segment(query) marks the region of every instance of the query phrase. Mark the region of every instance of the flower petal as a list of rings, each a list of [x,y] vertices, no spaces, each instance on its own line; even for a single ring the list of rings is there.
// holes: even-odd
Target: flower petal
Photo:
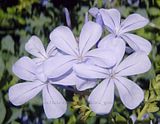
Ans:
[[[119,30],[120,26],[120,20],[121,16],[118,10],[116,9],[100,9],[100,11],[99,11],[102,17],[104,24],[105,25],[106,25],[108,29],[111,33],[115,33]]]
[[[63,75],[64,74],[71,69],[73,65],[75,62],[75,58],[69,55],[60,55],[62,56],[58,56],[52,57],[45,61],[44,66],[44,72],[47,77],[52,78],[56,78]]]
[[[94,79],[87,79],[79,77],[77,77],[76,86],[77,90],[82,91],[86,90],[87,89],[94,88],[92,87],[96,86],[97,82],[96,81],[98,80]]]
[[[36,65],[40,65],[43,64],[46,59],[44,58],[34,58],[32,59]]]
[[[41,81],[33,81],[35,82],[30,82],[20,83],[13,86],[9,89],[9,99],[11,103],[17,106],[21,105],[28,101],[34,97],[41,91],[45,84],[40,82]]]
[[[116,63],[116,59],[113,53],[113,51],[107,49],[103,49],[97,48],[99,49],[94,49],[90,51],[86,54],[87,57],[95,59],[93,60],[97,62],[94,63],[99,66],[108,68],[113,67]]]
[[[46,52],[48,56],[49,57],[53,57],[57,54],[57,50],[53,42],[50,42],[47,47]]]
[[[37,78],[43,82],[46,82],[47,81],[47,77],[44,72],[44,63],[43,63],[39,65],[38,65],[36,69],[36,74]]]
[[[24,57],[20,58],[12,67],[12,70],[14,74],[18,76],[20,78],[24,80],[30,81],[34,81],[36,78],[37,80],[36,75],[36,64],[32,61],[33,60],[28,57]]]
[[[119,64],[119,63],[122,59],[125,53],[125,48],[126,46],[124,41],[120,38],[113,38],[113,36],[111,35],[109,36],[107,36],[103,38],[100,42],[98,47],[108,50],[112,51],[115,57],[116,57],[117,65]]]
[[[43,93],[43,105],[45,113],[47,117],[47,118],[51,119],[52,118],[58,118],[60,117],[66,112],[67,108],[67,104],[65,100],[58,90],[55,89],[52,85],[48,84],[45,88],[44,86]]]
[[[136,51],[141,51],[139,50],[146,52],[146,54],[149,54],[152,48],[152,47],[151,43],[147,40],[137,35],[132,34],[128,33],[124,33],[126,34],[122,35],[123,39],[128,43],[130,47]]]
[[[107,75],[107,69],[104,69],[100,67],[88,64],[77,64],[73,66],[73,69],[76,74],[77,75],[83,78],[95,79],[100,78],[105,78]]]
[[[94,8],[89,9],[89,13],[94,17],[96,18],[97,14],[99,13],[99,9],[96,7],[92,7]]]
[[[149,23],[149,20],[145,18],[139,14],[135,14],[137,13],[133,14],[132,14],[127,17],[121,24],[120,34],[124,34],[123,33],[138,29],[143,27]]]
[[[132,81],[127,79],[127,78],[122,77],[118,77],[114,80],[115,82],[115,84],[117,88],[121,99],[123,103],[127,108],[132,109],[136,108],[143,100],[144,98],[144,93],[142,89],[135,83]]]
[[[37,57],[42,58],[46,58],[47,57],[45,51],[45,50],[41,41],[37,36],[32,36],[26,44],[25,46],[25,50],[31,54]]]
[[[51,32],[50,37],[51,42],[53,42],[56,47],[64,52],[68,54],[75,55],[77,54],[78,46],[78,45],[72,32],[68,27],[64,26],[60,26],[58,27]]]
[[[97,43],[100,38],[102,33],[102,29],[100,25],[96,23],[89,21],[86,23],[85,23],[81,31],[81,33],[79,39],[79,44],[80,54],[83,55]]]
[[[66,86],[70,86],[75,85],[77,81],[77,76],[72,72],[74,71],[70,72],[68,73],[70,74],[65,74],[59,77],[60,78],[50,79],[52,84],[56,84]]]
[[[113,105],[114,101],[114,85],[113,81],[109,79],[106,79],[100,83],[91,93],[88,99],[88,100],[90,104],[91,105],[89,105],[93,112],[95,112],[97,114],[105,114],[109,113]]]
[[[101,40],[100,41],[98,44],[98,48],[106,48],[108,45],[110,41],[111,43],[114,38],[115,40],[115,35],[113,34],[109,34],[106,36]]]
[[[132,54],[122,61],[119,65],[116,70],[117,75],[124,76],[128,76],[138,74],[144,73],[148,71],[151,67],[151,63],[146,53],[141,51],[137,52],[136,52]]]

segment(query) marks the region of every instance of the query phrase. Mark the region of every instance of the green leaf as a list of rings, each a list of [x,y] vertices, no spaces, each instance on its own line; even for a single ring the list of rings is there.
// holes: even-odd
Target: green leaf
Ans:
[[[18,122],[14,121],[10,124],[21,124]]]
[[[126,120],[123,116],[118,113],[116,115],[115,121],[116,119],[116,122],[126,122]]]
[[[160,7],[160,0],[156,0],[158,6]]]
[[[107,119],[103,118],[100,119],[100,124],[106,124],[107,123]]]
[[[19,117],[21,117],[22,113],[22,109],[11,108],[12,114],[10,118],[7,122],[7,124],[8,124],[13,121],[17,119]]]
[[[7,35],[7,36],[3,38],[1,42],[2,48],[2,50],[6,50],[14,54],[14,42],[11,36],[9,35]]]
[[[66,123],[69,124],[75,124],[76,122],[76,118],[73,114],[69,119],[70,120]]]
[[[148,89],[145,93],[145,101],[148,101],[149,96],[149,92]]]
[[[6,110],[3,99],[1,92],[0,93],[0,124],[3,124],[4,118],[5,120]]]
[[[12,73],[12,68],[13,64],[17,61],[17,57],[13,56],[10,56],[9,61],[7,61],[6,66],[6,68],[11,75]]]
[[[151,103],[148,108],[147,111],[148,113],[152,112],[150,113],[154,112],[157,112],[159,109],[159,107],[157,107],[156,103]]]
[[[160,14],[160,9],[153,7],[149,8],[149,9],[148,13],[152,16],[159,16]]]
[[[159,27],[160,23],[160,17],[158,17],[152,20],[152,21],[155,25]]]
[[[3,73],[5,69],[4,61],[3,61],[2,57],[0,57],[0,80],[2,78],[3,74]],[[1,56],[1,52],[0,55]]]

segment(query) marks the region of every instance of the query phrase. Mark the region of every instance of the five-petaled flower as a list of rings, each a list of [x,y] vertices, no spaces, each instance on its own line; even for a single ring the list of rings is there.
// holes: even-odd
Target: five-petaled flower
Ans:
[[[57,48],[59,50],[63,52],[63,55],[50,58],[44,63],[45,74],[50,78],[55,78],[62,75],[66,74],[68,71],[72,72],[68,75],[72,80],[69,81],[74,81],[76,82],[76,86],[78,90],[83,90],[94,87],[96,84],[96,80],[91,80],[86,78],[82,78],[75,75],[74,70],[72,70],[73,65],[77,64],[78,63],[89,63],[100,66],[109,68],[115,65],[116,61],[112,51],[105,49],[107,50],[101,49],[96,49],[90,50],[98,41],[100,39],[102,32],[101,26],[98,24],[90,21],[86,23],[85,23],[80,34],[79,41],[76,41],[75,36],[74,38],[73,34],[69,28],[64,26],[60,26],[53,30],[50,35],[50,39]]]
[[[22,57],[14,64],[12,69],[14,73],[15,74],[20,78],[24,80],[26,80],[26,82],[16,84],[9,89],[9,99],[11,102],[13,104],[17,106],[21,105],[28,101],[34,97],[41,91],[42,91],[43,101],[43,106],[45,113],[48,118],[57,118],[61,116],[65,113],[67,108],[67,104],[65,100],[61,94],[52,86],[49,80],[44,81],[44,80],[39,79],[37,76],[37,64],[31,59],[27,57]]]
[[[121,62],[125,52],[125,44],[122,40],[122,39],[117,38],[112,41],[112,42],[108,43],[107,47],[111,49],[111,48],[115,49],[115,54],[117,59],[117,63],[116,66],[111,69],[108,69],[92,65],[86,64],[79,64],[74,66],[74,69],[77,74],[81,77],[83,77],[93,79],[97,78],[102,79],[104,79],[91,93],[88,99],[91,108],[95,113],[100,114],[104,114],[109,113],[113,105],[114,99],[114,87],[116,86],[117,90],[118,88],[119,95],[123,103],[127,108],[132,109],[133,109],[139,105],[142,101],[144,97],[144,94],[142,89],[136,84],[132,81],[126,78],[125,76],[129,76],[143,73],[149,70],[151,66],[150,60],[145,52],[141,51],[136,52],[130,55]]]
[[[127,43],[133,50],[138,51],[140,50],[145,52],[148,54],[149,54],[151,50],[151,46],[150,42],[143,38],[137,35],[129,33],[127,32],[141,28],[148,24],[149,20],[145,18],[140,15],[135,13],[128,16],[125,20],[121,21],[121,17],[120,12],[116,9],[105,9],[91,8],[89,11],[91,14],[92,15],[97,18],[101,18],[95,20],[101,20],[103,23],[110,33],[110,34],[105,37],[99,44],[98,47],[103,47],[103,48],[108,45],[107,44],[106,41],[111,41],[115,38],[118,37],[122,39],[123,41],[127,42]]]
[[[151,52],[151,44],[143,38],[127,32],[143,27],[148,23],[148,20],[138,14],[132,14],[123,21],[121,23],[121,19],[119,11],[115,9],[101,9],[93,8],[88,11],[96,18],[97,23],[90,21],[86,22],[82,28],[79,38],[75,38],[71,30],[65,26],[60,26],[53,30],[50,35],[50,42],[46,50],[44,48],[42,43],[38,37],[32,36],[26,44],[25,49],[35,57],[32,59],[25,57],[20,58],[13,66],[12,70],[17,76],[27,82],[16,84],[9,89],[9,100],[15,105],[21,105],[33,98],[42,90],[43,101],[43,105],[45,113],[48,118],[57,118],[62,116],[66,112],[67,104],[63,97],[54,86],[64,85],[65,86],[72,86],[76,85],[76,88],[81,91],[89,88],[93,88],[97,83],[97,79],[104,79],[91,93],[88,99],[91,109],[98,114],[104,114],[109,113],[113,105],[114,99],[114,91],[115,87],[118,89],[119,95],[123,103],[127,108],[132,109],[136,108],[142,101],[144,97],[143,90],[134,82],[125,77],[143,73],[149,70],[151,66],[150,60],[147,55]],[[122,60],[125,53],[126,45],[125,41],[135,52],[127,57],[122,62]],[[110,34],[100,40],[104,25],[109,30]],[[95,44],[99,41],[98,48],[94,48]]]

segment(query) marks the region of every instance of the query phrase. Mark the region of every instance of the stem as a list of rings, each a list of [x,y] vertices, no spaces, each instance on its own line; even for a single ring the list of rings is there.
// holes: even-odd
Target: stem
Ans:
[[[160,30],[160,27],[156,25],[153,23],[149,23],[149,27],[150,26],[159,30]]]
[[[150,104],[146,103],[142,110],[138,115],[137,121],[138,120],[142,120],[143,115],[146,113],[149,105]]]

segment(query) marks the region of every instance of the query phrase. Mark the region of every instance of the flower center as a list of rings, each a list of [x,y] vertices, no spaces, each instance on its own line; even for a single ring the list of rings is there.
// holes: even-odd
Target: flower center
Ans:
[[[115,36],[118,37],[119,37],[120,34],[119,33],[120,28],[116,28],[115,31]]]
[[[115,76],[115,75],[114,71],[110,70],[109,77],[113,79]]]
[[[84,57],[82,56],[78,56],[77,58],[78,62],[83,62],[84,61]]]

